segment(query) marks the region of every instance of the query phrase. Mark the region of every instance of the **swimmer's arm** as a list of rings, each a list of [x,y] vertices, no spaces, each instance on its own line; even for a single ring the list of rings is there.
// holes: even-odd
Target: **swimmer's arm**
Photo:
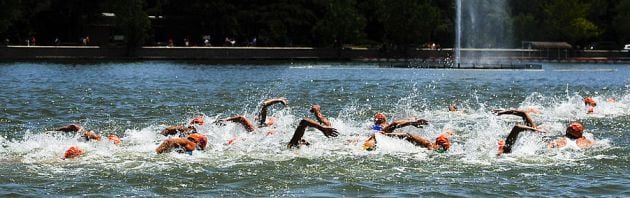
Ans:
[[[552,148],[560,148],[565,146],[566,144],[566,139],[562,138],[558,138],[547,145],[547,148],[551,149]]]
[[[519,110],[506,110],[504,111],[498,111],[497,114],[498,116],[507,114],[509,115],[513,115],[521,117],[526,124],[528,126],[536,128],[536,126],[532,119],[527,112]]]
[[[376,146],[376,137],[373,133],[368,139],[364,141],[363,146],[362,145],[363,150],[373,150]]]
[[[244,116],[240,116],[234,116],[223,120],[225,121],[229,121],[237,123],[239,123],[249,132],[253,132],[255,129],[256,128],[254,124],[246,118]]]
[[[320,123],[321,123],[325,126],[331,126],[331,124],[327,119],[321,112],[320,108],[322,108],[319,105],[315,104],[316,105],[312,105],[310,112],[312,112]]]
[[[421,146],[427,148],[431,150],[433,149],[433,143],[432,143],[428,140],[419,136],[408,133],[391,133],[387,134],[383,134],[391,137],[395,137],[402,138],[400,139],[406,138],[406,140],[418,146]]]
[[[98,134],[94,132],[90,131],[85,131],[83,135],[83,137],[84,137],[88,140],[94,140],[99,141],[101,140],[101,136]]]
[[[298,146],[299,142],[302,138],[304,134],[307,127],[311,127],[315,128],[319,130],[327,137],[337,137],[339,133],[338,133],[336,129],[318,124],[316,121],[306,118],[304,118],[299,124],[295,131],[293,136],[288,145],[287,144],[288,148],[290,148],[294,146]]]
[[[173,139],[168,139],[166,140],[156,148],[156,152],[159,154],[166,152],[168,152],[175,147],[179,146],[184,148],[187,151],[191,151],[195,150],[196,146],[197,145],[193,142],[189,140],[181,138],[175,138]]]
[[[390,124],[382,130],[385,133],[391,133],[396,129],[404,127],[411,125],[417,127],[422,127],[422,125],[428,125],[428,121],[423,119],[420,119],[416,120],[401,120],[395,121]]]
[[[66,126],[65,126],[58,129],[56,129],[56,131],[69,132],[75,132],[84,131],[83,127],[80,126],[75,124],[71,124]]]
[[[589,139],[585,138],[584,137],[582,141],[577,141],[576,143],[579,148],[588,148],[592,146],[595,142],[594,140]]]
[[[267,99],[262,102],[262,107],[257,117],[257,120],[260,127],[266,126],[265,125],[266,118],[268,111],[268,107],[274,104],[280,103],[286,106],[288,105],[288,101],[286,98],[280,97],[282,98],[275,98]]]
[[[505,146],[503,147],[503,151],[499,153],[510,153],[512,147],[516,141],[519,133],[527,130],[539,132],[544,132],[540,130],[529,126],[519,125],[515,125],[509,134],[505,141]]]
[[[182,126],[171,126],[162,130],[160,133],[161,134],[165,136],[170,135],[174,135],[178,133],[179,132],[184,132],[188,130],[186,127]]]

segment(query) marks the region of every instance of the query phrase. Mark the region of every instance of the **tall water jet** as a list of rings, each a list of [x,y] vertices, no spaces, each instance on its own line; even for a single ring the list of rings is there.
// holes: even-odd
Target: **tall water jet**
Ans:
[[[454,45],[455,51],[455,66],[459,66],[460,62],[461,51],[461,1],[463,0],[456,0],[456,30],[455,47]]]
[[[498,60],[493,60],[489,53],[484,53],[484,49],[513,48],[512,35],[512,26],[508,0],[456,0],[456,29],[455,54],[456,64],[462,63],[471,64],[489,64],[496,63]],[[469,50],[463,50],[467,52],[462,55],[461,48],[476,51],[475,53],[468,53]]]

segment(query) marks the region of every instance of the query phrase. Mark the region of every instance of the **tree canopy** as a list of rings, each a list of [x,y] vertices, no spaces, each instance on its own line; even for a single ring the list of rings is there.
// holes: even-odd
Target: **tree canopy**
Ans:
[[[60,39],[69,44],[78,43],[80,38],[90,35],[96,45],[107,45],[117,36],[124,38],[124,44],[130,48],[146,45],[165,45],[169,39],[176,45],[183,45],[184,39],[194,45],[201,45],[206,38],[214,45],[223,45],[226,40],[236,40],[236,45],[252,45],[255,39],[256,45],[269,46],[300,46],[337,47],[348,44],[370,47],[393,46],[403,47],[418,46],[428,43],[437,43],[444,47],[453,47],[455,35],[455,1],[433,0],[322,0],[318,1],[302,0],[152,0],[0,0],[0,35],[7,44],[23,44],[24,40],[36,36],[40,44],[52,44],[54,39]],[[474,26],[463,28],[464,47],[520,47],[521,41],[565,41],[575,45],[585,46],[598,41],[614,42],[620,45],[630,43],[630,2],[623,0],[561,0],[497,1],[481,0],[466,8],[463,21],[477,21]]]

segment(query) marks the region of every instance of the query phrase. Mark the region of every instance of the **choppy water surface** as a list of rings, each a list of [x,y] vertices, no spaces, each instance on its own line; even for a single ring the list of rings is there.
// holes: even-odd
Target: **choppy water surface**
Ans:
[[[135,63],[67,64],[37,63],[4,63],[0,65],[0,195],[150,195],[203,195],[226,196],[236,195],[387,196],[596,196],[601,195],[630,196],[629,142],[630,124],[630,65],[544,65],[544,71],[398,69],[356,64],[316,64],[300,63],[258,66],[252,65],[216,65],[161,62]],[[264,130],[249,134],[241,127],[231,123],[224,126],[206,125],[200,129],[211,139],[208,150],[191,155],[176,153],[157,155],[153,150],[166,138],[157,133],[166,126],[184,124],[198,114],[203,114],[208,122],[240,113],[253,120],[262,100],[270,97],[285,97],[289,99],[289,107],[272,106],[270,115],[277,118],[275,133],[268,136]],[[410,127],[401,129],[434,140],[443,129],[456,129],[451,152],[439,154],[410,144],[402,140],[380,137],[378,150],[369,152],[361,150],[361,142],[373,132],[368,129],[373,115],[381,110],[391,119],[425,118],[432,123],[423,129]],[[543,112],[533,115],[534,121],[550,132],[543,134],[523,133],[512,154],[496,157],[496,141],[504,138],[515,123],[521,119],[511,116],[496,117],[491,111],[495,109],[525,109],[533,106]],[[313,144],[309,147],[289,150],[285,147],[301,117],[314,118],[308,111],[313,103],[318,103],[341,134],[338,138],[325,138],[319,131],[307,130],[305,137]],[[582,150],[547,150],[545,142],[563,134],[566,126],[571,121],[583,121],[587,134],[598,141],[593,149]],[[50,130],[72,122],[103,134],[119,134],[124,144],[118,146],[105,142],[82,142],[77,135],[62,134]],[[87,150],[87,154],[79,158],[62,160],[63,151],[71,145],[77,145]],[[586,96],[594,96],[598,103],[595,115],[586,115],[582,100]],[[448,113],[447,105],[456,102],[462,112]],[[230,146],[226,142],[235,137],[238,141]],[[615,98],[617,102],[607,102],[606,98]]]

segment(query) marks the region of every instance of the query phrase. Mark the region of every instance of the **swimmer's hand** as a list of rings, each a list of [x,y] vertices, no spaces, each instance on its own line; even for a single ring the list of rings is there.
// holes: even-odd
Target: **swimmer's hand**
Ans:
[[[319,112],[321,108],[320,105],[315,104],[313,105],[312,106],[310,112],[312,113]]]
[[[417,128],[422,128],[424,124],[425,125],[428,125],[429,122],[427,120],[423,119],[419,119],[410,124],[413,126]]]
[[[163,136],[174,135],[178,133],[178,132],[182,132],[186,130],[184,126],[169,126],[161,131],[160,134],[165,135]]]
[[[213,124],[219,126],[223,126],[227,125],[224,123],[228,120],[224,119],[220,119],[215,121],[214,120]]]
[[[339,131],[338,133],[337,129],[330,127],[323,126],[320,130],[321,130],[326,137],[336,137],[339,135]]]
[[[498,113],[506,110],[503,109],[495,109],[491,111],[495,114],[499,114]]]

